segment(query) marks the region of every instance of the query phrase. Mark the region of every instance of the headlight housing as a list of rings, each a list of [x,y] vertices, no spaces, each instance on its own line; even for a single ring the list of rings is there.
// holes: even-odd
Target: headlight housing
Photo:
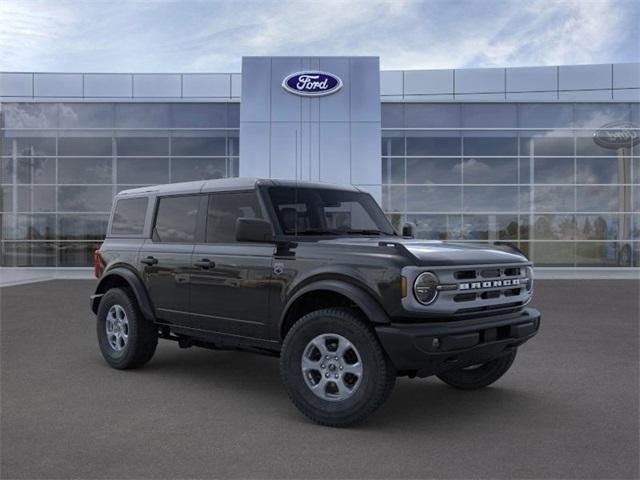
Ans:
[[[533,288],[534,279],[533,270],[533,269],[530,265],[526,270],[526,288],[527,292],[531,292]]]
[[[439,281],[438,277],[432,272],[424,272],[417,277],[414,283],[413,289],[416,300],[423,305],[428,305],[434,302],[437,298]]]

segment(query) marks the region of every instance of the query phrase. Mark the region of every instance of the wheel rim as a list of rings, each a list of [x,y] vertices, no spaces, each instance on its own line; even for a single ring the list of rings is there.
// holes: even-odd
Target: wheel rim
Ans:
[[[301,363],[302,374],[308,388],[318,397],[330,401],[342,401],[352,396],[362,383],[363,371],[363,365],[362,358],[354,345],[346,337],[336,334],[329,333],[317,336],[309,342],[303,352]]]
[[[115,303],[108,311],[105,324],[105,328],[108,342],[111,348],[116,351],[122,351],[126,346],[128,341],[129,327],[127,315],[123,307]]]

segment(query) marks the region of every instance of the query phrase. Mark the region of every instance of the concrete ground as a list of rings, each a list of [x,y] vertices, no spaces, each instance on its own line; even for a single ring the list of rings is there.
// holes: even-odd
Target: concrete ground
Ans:
[[[639,282],[629,281],[537,281],[535,305],[544,313],[541,333],[522,348],[512,370],[494,386],[479,392],[459,392],[434,379],[417,380],[401,379],[388,402],[364,425],[347,429],[322,428],[309,422],[291,405],[279,380],[277,359],[250,354],[208,351],[200,349],[180,350],[174,343],[162,342],[152,362],[138,371],[116,371],[106,366],[96,346],[94,322],[87,301],[93,281],[68,280],[0,288],[1,314],[0,478],[415,478],[639,478]]]

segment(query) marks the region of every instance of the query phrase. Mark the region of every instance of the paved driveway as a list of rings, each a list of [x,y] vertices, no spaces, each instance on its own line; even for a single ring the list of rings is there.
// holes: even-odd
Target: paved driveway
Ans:
[[[101,358],[95,342],[94,325],[87,301],[93,282],[79,280],[46,282],[0,289],[1,312],[1,411],[1,478],[192,478],[196,477],[325,478],[477,477],[488,478],[638,478],[639,282],[627,281],[538,281],[536,306],[544,312],[541,334],[522,348],[513,368],[496,386],[477,392],[458,392],[434,379],[418,380],[401,379],[390,399],[366,424],[350,429],[323,428],[308,422],[290,403],[279,380],[277,360],[257,355],[196,349],[179,350],[176,344],[163,342],[147,368],[125,372],[109,369]]]

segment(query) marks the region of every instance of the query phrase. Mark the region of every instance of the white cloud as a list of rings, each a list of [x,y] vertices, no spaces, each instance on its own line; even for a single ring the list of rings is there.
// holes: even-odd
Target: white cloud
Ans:
[[[379,55],[384,69],[448,68],[476,66],[509,66],[637,61],[639,56],[640,6],[633,0],[581,0],[475,1],[419,0],[229,1],[127,1],[117,0],[71,1],[0,0],[0,71],[239,71],[241,55]]]

